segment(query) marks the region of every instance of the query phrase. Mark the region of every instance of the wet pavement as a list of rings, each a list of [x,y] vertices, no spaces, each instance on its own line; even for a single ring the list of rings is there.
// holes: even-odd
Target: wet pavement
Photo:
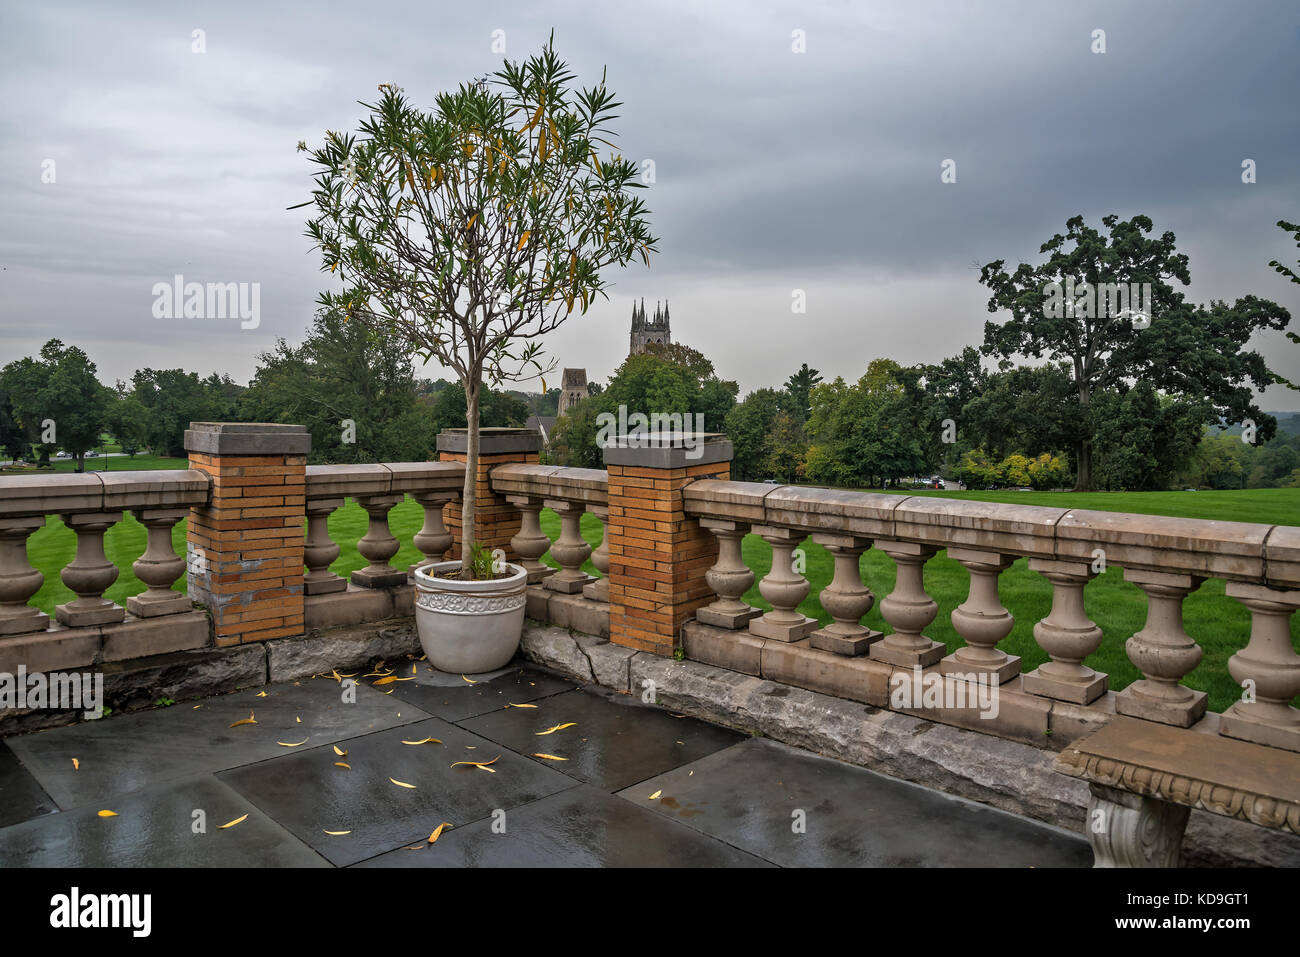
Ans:
[[[351,682],[319,677],[9,738],[0,743],[0,867],[257,866],[467,867],[1091,866],[1091,853],[1081,837],[764,739],[753,738],[599,688],[584,686],[525,664],[470,681],[407,661]],[[427,840],[445,822],[435,844]]]

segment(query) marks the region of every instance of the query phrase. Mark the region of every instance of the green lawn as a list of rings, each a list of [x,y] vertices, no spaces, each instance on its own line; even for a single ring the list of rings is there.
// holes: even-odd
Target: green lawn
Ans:
[[[1115,493],[925,492],[937,496],[1227,520],[1293,524],[1300,522],[1300,488],[1214,492]],[[1211,710],[1221,711],[1238,698],[1239,690],[1226,670],[1227,658],[1248,641],[1249,613],[1240,603],[1224,597],[1224,582],[1210,579],[1184,603],[1186,629],[1206,653],[1200,665],[1186,679],[1187,686],[1209,692]],[[1140,676],[1125,656],[1124,641],[1143,626],[1146,602],[1138,588],[1123,581],[1122,568],[1111,567],[1086,587],[1086,605],[1089,615],[1104,630],[1103,644],[1087,663],[1111,676],[1111,688],[1118,691]],[[1000,577],[1001,600],[1016,618],[1015,628],[999,647],[1023,658],[1022,670],[1029,671],[1048,659],[1032,638],[1032,626],[1050,611],[1051,587],[1020,559]],[[52,615],[54,605],[75,597],[58,579],[58,573],[75,555],[75,536],[53,515],[27,543],[32,564],[46,574],[46,582],[33,603]],[[969,577],[959,564],[941,553],[925,566],[926,590],[939,605],[939,614],[925,633],[954,650],[962,644],[949,619],[950,612],[965,599]],[[106,535],[106,555],[123,571],[106,595],[119,603],[144,589],[129,567],[145,548],[145,531],[129,514]],[[368,564],[356,550],[356,542],[366,533],[367,515],[352,501],[330,517],[330,532],[342,551],[332,570],[343,576]],[[830,579],[834,560],[820,545],[804,543],[810,591],[800,610],[824,623],[831,621],[816,597]],[[423,522],[422,508],[409,498],[390,512],[390,527],[403,545],[391,563],[401,568],[423,557],[410,541]],[[893,588],[894,562],[874,549],[862,557],[862,576],[879,600]],[[756,574],[756,583],[745,600],[766,609],[756,584],[770,568],[771,548],[752,534],[743,543],[744,560]],[[137,458],[109,460],[114,463],[133,461],[135,468],[183,467],[184,460]],[[601,540],[601,523],[589,513],[581,520],[584,537],[595,547]],[[548,509],[542,511],[542,529],[554,540],[561,530],[558,516]],[[877,606],[865,617],[868,626],[887,631]],[[178,554],[184,555],[184,522],[172,534]],[[1300,652],[1300,620],[1292,620],[1292,642]]]
[[[86,457],[85,471],[136,471],[166,469],[183,469],[188,467],[188,460],[184,458],[161,457],[140,454],[133,456]],[[51,459],[51,468],[57,472],[75,472],[75,461],[71,459]],[[0,468],[0,475],[9,474],[46,474],[39,470],[19,470],[7,471]]]

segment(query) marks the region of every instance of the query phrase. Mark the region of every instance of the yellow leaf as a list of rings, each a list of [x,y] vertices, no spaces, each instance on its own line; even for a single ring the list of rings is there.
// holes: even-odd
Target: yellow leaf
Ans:
[[[475,684],[479,682],[469,678],[462,674],[462,679],[471,684]]]
[[[79,770],[79,760],[75,757],[71,759],[74,766],[74,770]]]
[[[527,242],[531,234],[531,230],[529,231],[525,231],[518,244],[516,251],[521,250]]]
[[[662,794],[662,790],[658,790],[648,797],[651,800],[655,800],[659,798]]]
[[[416,786],[405,782],[398,781],[390,777],[390,781],[394,784],[401,787],[415,790]]]
[[[240,719],[228,726],[231,728],[238,726],[245,725],[257,724],[254,713],[250,711],[250,717],[246,719]]]
[[[449,766],[454,767],[460,765],[465,765],[477,767],[484,770],[493,770],[487,766],[499,761],[499,755],[490,760],[482,762],[464,761],[455,762]]]
[[[296,716],[296,723],[301,724],[301,718],[298,716]]]
[[[337,756],[347,756],[348,751],[340,749],[337,745],[333,745],[333,749]]]
[[[538,707],[537,705],[533,704],[520,704],[508,703],[506,707],[525,708],[534,709]]]
[[[479,214],[476,213],[469,221],[465,227],[467,231],[472,229],[477,219]]]
[[[334,766],[340,767],[346,769],[351,770],[350,765],[344,762],[335,762]]]
[[[566,761],[569,759],[566,758],[544,753],[534,753],[532,756],[544,759],[558,761]]]
[[[328,835],[335,836],[340,836],[350,834],[352,830],[333,831],[327,830],[322,831]]]
[[[454,826],[447,822],[443,822],[432,832],[428,839],[427,843],[432,844],[436,842],[445,828]]]
[[[545,731],[535,733],[537,736],[548,735],[560,730],[576,725],[576,723],[570,722],[554,726]]]
[[[263,691],[254,696],[257,696],[255,697],[263,698],[267,697],[267,692]]]
[[[236,825],[246,820],[249,815],[247,813],[242,816],[225,824],[218,826],[218,829],[227,829]]]
[[[397,679],[391,675],[381,678],[373,682],[373,686],[379,686],[391,683]]]
[[[417,666],[413,664],[411,674],[416,676],[417,672]]]
[[[431,737],[425,737],[427,738],[417,741],[408,741],[404,740],[401,742],[405,745],[422,745],[428,743],[435,743],[442,744],[443,742],[439,739]]]
[[[98,812],[98,816],[104,818],[118,816],[117,812],[105,809]]]
[[[288,743],[280,741],[276,741],[278,745],[286,747],[296,747],[306,743],[310,739],[302,739],[304,740],[299,742],[293,743]]]

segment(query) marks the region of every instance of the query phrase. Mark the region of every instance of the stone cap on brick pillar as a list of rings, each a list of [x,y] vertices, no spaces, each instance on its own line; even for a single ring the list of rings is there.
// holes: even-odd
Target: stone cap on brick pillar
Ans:
[[[292,424],[254,423],[191,422],[184,435],[184,448],[189,452],[221,456],[232,455],[266,456],[271,455],[305,455],[311,449],[311,435],[305,426]]]
[[[723,433],[635,432],[612,437],[602,444],[605,465],[670,469],[727,462],[733,459],[733,444]]]
[[[515,453],[533,453],[540,452],[542,445],[541,435],[537,430],[524,428],[491,427],[479,429],[479,453],[486,456]],[[468,429],[442,429],[437,437],[436,444],[437,452],[468,454]]]

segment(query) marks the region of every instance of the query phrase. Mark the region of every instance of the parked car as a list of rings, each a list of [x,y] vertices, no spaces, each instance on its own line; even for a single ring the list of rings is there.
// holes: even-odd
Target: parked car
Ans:
[[[762,480],[764,481],[760,484],[778,485],[782,484],[778,480],[772,479]]]

